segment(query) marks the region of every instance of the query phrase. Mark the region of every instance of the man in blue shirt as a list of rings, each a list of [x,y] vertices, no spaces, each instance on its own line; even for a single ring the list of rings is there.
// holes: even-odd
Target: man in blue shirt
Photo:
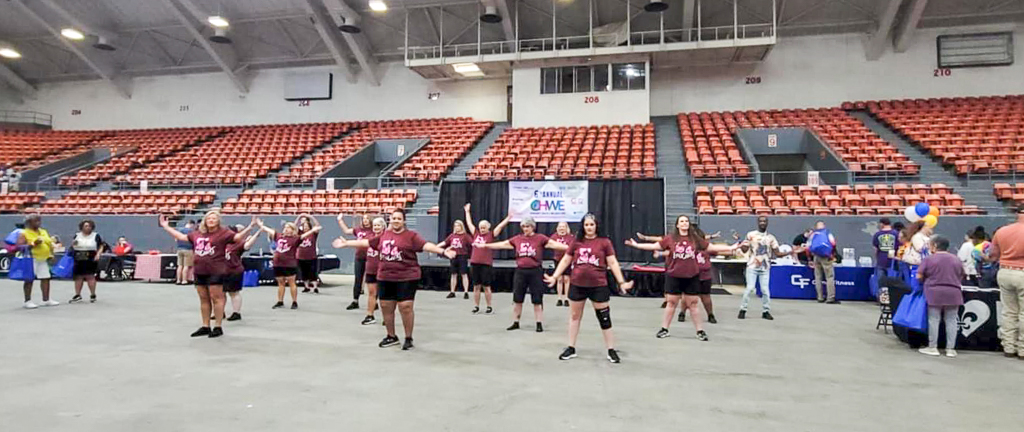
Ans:
[[[193,265],[193,246],[191,242],[187,241],[176,241],[177,257],[177,285],[185,285],[189,284],[189,273]],[[184,227],[178,230],[183,234],[187,235],[193,230],[195,226],[193,221],[187,221]]]
[[[876,251],[876,256],[875,265],[877,278],[886,274],[886,270],[890,267],[892,257],[898,248],[898,243],[899,233],[892,226],[890,219],[886,218],[882,218],[879,222],[879,231],[874,234],[872,243]]]

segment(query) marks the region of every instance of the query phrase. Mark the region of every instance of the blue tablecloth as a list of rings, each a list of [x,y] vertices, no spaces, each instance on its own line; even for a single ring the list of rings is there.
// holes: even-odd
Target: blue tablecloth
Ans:
[[[770,284],[772,298],[797,299],[816,299],[816,292],[814,286],[814,270],[804,265],[773,265],[771,269]],[[835,266],[835,275],[836,297],[840,300],[874,301],[875,299],[870,292],[870,278],[874,271],[872,267],[845,267]],[[761,295],[760,288],[757,295]]]

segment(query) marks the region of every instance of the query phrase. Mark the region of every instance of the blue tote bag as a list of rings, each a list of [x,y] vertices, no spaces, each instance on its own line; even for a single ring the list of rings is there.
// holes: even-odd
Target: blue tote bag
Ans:
[[[69,250],[58,262],[54,267],[51,272],[54,277],[65,279],[73,277],[74,259]]]
[[[927,304],[923,290],[916,290],[902,298],[892,319],[893,324],[904,327],[908,329],[924,333],[928,331]]]
[[[255,270],[248,270],[243,273],[242,287],[255,287],[259,285],[259,271]]]
[[[34,259],[30,256],[20,256],[12,259],[10,269],[8,275],[10,280],[30,281],[35,281],[34,264]]]

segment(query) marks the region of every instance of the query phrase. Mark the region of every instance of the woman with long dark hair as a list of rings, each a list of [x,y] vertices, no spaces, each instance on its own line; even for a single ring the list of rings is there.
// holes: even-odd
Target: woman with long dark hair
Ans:
[[[474,293],[474,307],[471,313],[476,314],[480,312],[480,303],[481,291],[483,291],[486,302],[485,314],[492,314],[492,292],[493,252],[483,246],[492,242],[504,229],[511,219],[511,215],[506,216],[492,231],[490,221],[480,219],[478,227],[474,226],[471,211],[471,206],[468,202],[464,207],[468,231],[473,235],[472,250],[470,257],[471,277]]]
[[[366,272],[367,256],[367,250],[364,246],[355,250],[354,272],[353,300],[346,308],[346,310],[354,310],[359,308],[359,298],[362,292]],[[354,235],[356,240],[363,240],[373,235],[372,226],[372,219],[370,215],[365,214],[360,217],[359,226],[351,228],[345,223],[344,214],[339,214],[337,217],[338,224],[342,231],[343,235]]]
[[[601,234],[596,217],[592,214],[587,214],[582,221],[583,227],[577,234],[551,276],[545,276],[545,280],[549,287],[558,283],[564,273],[571,267],[570,284],[567,292],[570,304],[570,317],[568,334],[569,344],[558,358],[562,360],[568,360],[576,357],[576,343],[585,304],[588,298],[593,305],[605,342],[608,360],[613,363],[619,363],[620,359],[614,347],[615,343],[610,314],[609,302],[611,293],[606,274],[610,270],[615,277],[620,291],[624,293],[633,287],[633,282],[625,280],[611,241]]]
[[[90,304],[97,301],[97,282],[96,277],[98,269],[98,261],[106,246],[99,234],[95,232],[95,222],[87,218],[79,223],[79,230],[72,242],[70,251],[74,260],[73,277],[75,294],[68,303],[77,303],[82,301],[81,293],[84,284],[88,284],[90,295]]]
[[[312,290],[314,294],[319,294],[318,285],[319,281],[317,243],[318,234],[322,227],[316,219],[310,215],[306,214],[302,214],[295,221],[301,240],[296,250],[296,257],[298,261],[299,274],[304,285],[303,293],[307,293]],[[307,235],[305,234],[312,231],[312,234]]]
[[[669,252],[666,256],[665,289],[667,304],[664,312],[662,328],[657,332],[656,337],[664,338],[669,336],[669,327],[675,314],[675,310],[681,295],[685,308],[690,310],[697,338],[702,341],[707,341],[708,337],[703,327],[703,317],[700,313],[699,301],[700,287],[700,270],[697,256],[702,251],[713,253],[733,253],[740,245],[727,246],[710,244],[697,229],[692,229],[689,217],[681,214],[676,220],[675,227],[670,234],[663,236],[658,243],[640,243],[632,239],[625,240],[628,246],[647,251],[664,251]]]

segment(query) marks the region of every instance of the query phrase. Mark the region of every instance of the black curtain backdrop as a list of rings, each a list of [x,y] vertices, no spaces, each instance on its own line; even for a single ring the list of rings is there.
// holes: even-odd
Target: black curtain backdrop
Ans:
[[[664,229],[664,188],[662,179],[645,180],[598,180],[589,182],[588,203],[589,211],[597,216],[601,233],[610,238],[615,246],[617,256],[621,262],[647,262],[652,260],[651,253],[638,250],[625,246],[624,241],[639,232],[647,234],[660,234]],[[451,233],[454,220],[464,220],[464,204],[471,203],[474,223],[486,219],[494,226],[506,216],[508,211],[508,183],[504,181],[444,181],[441,186],[439,205],[439,242]],[[497,239],[507,239],[522,232],[517,223],[512,222]],[[555,232],[556,223],[538,223],[538,232],[549,235]],[[496,259],[512,259],[512,251],[500,251],[495,254]],[[569,223],[574,234],[580,229],[580,221]],[[547,251],[544,259],[552,259],[553,252]]]

